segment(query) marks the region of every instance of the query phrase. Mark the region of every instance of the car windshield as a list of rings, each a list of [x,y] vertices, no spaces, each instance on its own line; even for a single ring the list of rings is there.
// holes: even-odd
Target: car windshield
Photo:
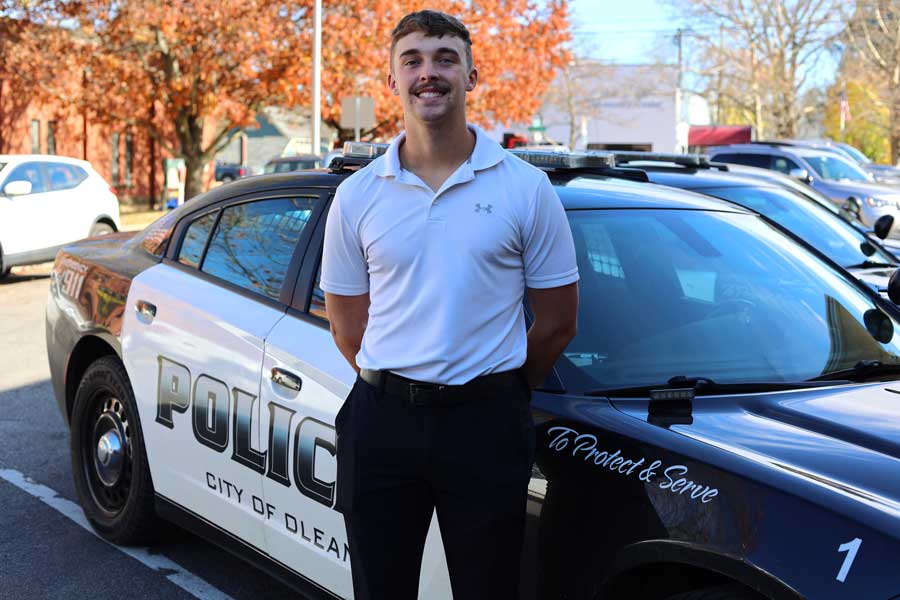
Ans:
[[[822,154],[818,155],[810,155],[804,157],[806,161],[819,176],[826,180],[845,180],[866,182],[871,181],[870,177],[857,166],[852,164],[847,160],[833,154]]]
[[[887,363],[900,363],[900,324],[877,308],[875,301],[852,282],[758,217],[748,214],[692,210],[647,209],[637,210],[569,210],[569,217],[578,256],[580,296],[578,332],[565,351],[560,372],[573,392],[655,384],[679,375],[710,377],[718,383],[799,381],[855,365],[862,360],[877,360]]]
[[[867,262],[894,263],[894,259],[869,242],[864,235],[832,212],[809,199],[789,191],[773,187],[757,187],[744,186],[707,188],[694,190],[734,202],[762,214],[796,235],[842,266],[847,267]]]
[[[856,148],[848,144],[841,143],[837,145],[842,149],[848,154],[855,160],[861,164],[867,164],[873,162],[868,157]]]

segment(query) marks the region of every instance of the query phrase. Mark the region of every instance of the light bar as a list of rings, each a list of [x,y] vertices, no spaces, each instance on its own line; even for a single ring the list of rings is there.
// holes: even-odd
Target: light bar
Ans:
[[[629,151],[616,151],[612,153],[616,165],[620,165],[635,162],[658,162],[673,163],[680,166],[697,167],[710,167],[709,156],[702,154],[677,154]]]
[[[677,401],[692,400],[695,396],[695,390],[692,388],[683,388],[679,389],[664,389],[650,390],[650,401]]]
[[[539,168],[554,169],[573,169],[597,167],[610,168],[616,166],[613,157],[610,153],[601,153],[597,152],[585,153],[579,152],[575,153],[521,150],[511,150],[511,153],[523,160]]]
[[[364,158],[375,158],[382,155],[387,151],[389,144],[364,142],[349,142],[344,142],[343,151],[343,157]]]

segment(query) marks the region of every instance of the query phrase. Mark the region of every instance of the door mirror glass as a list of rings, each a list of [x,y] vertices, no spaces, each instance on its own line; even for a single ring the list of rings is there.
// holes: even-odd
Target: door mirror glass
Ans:
[[[788,171],[789,176],[800,181],[804,183],[810,183],[811,179],[807,170],[802,168],[793,168]]]
[[[894,222],[894,216],[889,214],[887,215],[883,215],[876,220],[873,230],[876,236],[881,239],[885,239],[889,234]]]
[[[30,181],[22,180],[12,181],[6,184],[3,190],[5,195],[10,196],[18,196],[27,195],[32,193],[32,184]]]
[[[861,207],[860,200],[852,196],[847,199],[847,202],[840,209],[850,214],[856,219],[860,219]]]
[[[900,274],[900,269],[897,269],[890,277],[888,285],[888,295],[891,301],[896,304],[900,304]]]

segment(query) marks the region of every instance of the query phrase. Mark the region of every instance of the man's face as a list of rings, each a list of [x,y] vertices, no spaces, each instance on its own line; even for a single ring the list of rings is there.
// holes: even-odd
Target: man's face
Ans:
[[[391,72],[388,77],[388,83],[393,93],[401,98],[405,119],[413,118],[424,123],[437,123],[450,116],[465,112],[465,96],[467,92],[473,90],[477,82],[477,70],[467,64],[464,41],[456,36],[429,37],[420,32],[414,32],[398,40],[394,49]]]

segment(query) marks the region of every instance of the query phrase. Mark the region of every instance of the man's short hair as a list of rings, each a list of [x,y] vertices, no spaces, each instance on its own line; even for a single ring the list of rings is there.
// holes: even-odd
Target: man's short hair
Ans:
[[[473,67],[473,60],[471,47],[472,43],[469,32],[460,20],[448,14],[437,11],[427,9],[407,14],[401,19],[392,32],[391,37],[390,59],[392,66],[395,46],[400,39],[414,32],[421,32],[428,37],[442,37],[447,34],[460,38],[465,44],[465,56],[469,70]]]

